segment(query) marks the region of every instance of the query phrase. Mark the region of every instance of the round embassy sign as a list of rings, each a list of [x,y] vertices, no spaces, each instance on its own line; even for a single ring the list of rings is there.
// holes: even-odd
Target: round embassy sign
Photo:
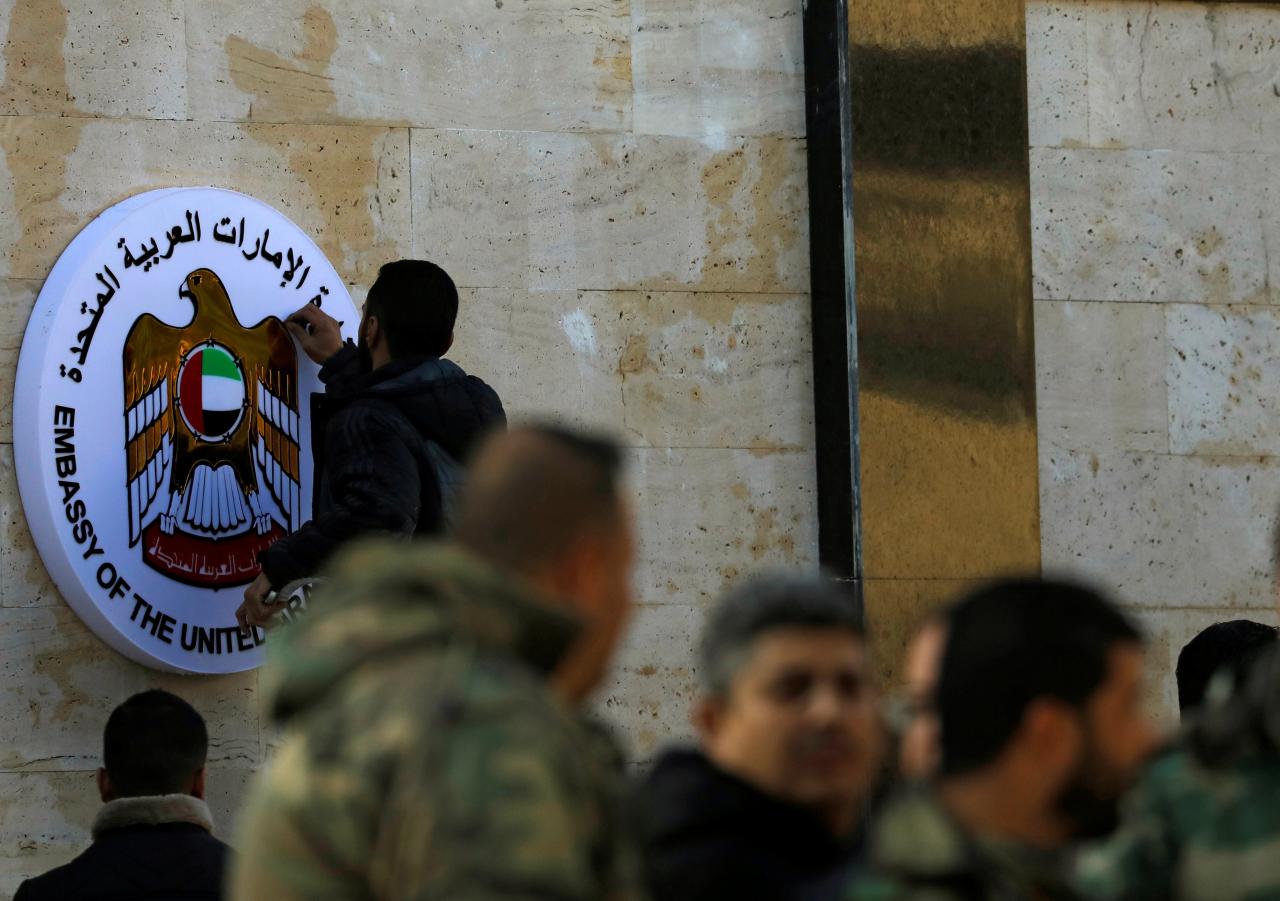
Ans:
[[[316,366],[297,349],[282,321],[308,301],[342,321],[344,336],[354,337],[359,318],[340,277],[313,242],[281,212],[242,194],[211,188],[157,190],[139,194],[107,210],[76,237],[62,254],[40,292],[22,344],[14,397],[14,451],[23,506],[41,557],[62,594],[91,629],[118,651],[146,665],[185,672],[226,674],[258,665],[265,634],[240,637],[233,617],[246,585],[258,574],[257,553],[310,518],[312,483],[310,396],[322,390]]]

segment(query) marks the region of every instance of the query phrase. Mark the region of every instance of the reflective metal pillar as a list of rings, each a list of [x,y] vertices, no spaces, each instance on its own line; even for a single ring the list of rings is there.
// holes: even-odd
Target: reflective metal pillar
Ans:
[[[861,578],[866,612],[883,668],[892,672],[911,629],[930,608],[972,584],[1002,573],[1038,570],[1040,557],[1032,308],[1024,0],[847,0],[851,140],[854,303],[856,309],[857,431],[861,457],[856,495],[861,522]],[[810,0],[807,13],[812,20],[819,8],[838,7],[837,0]],[[813,220],[813,230],[835,227]]]

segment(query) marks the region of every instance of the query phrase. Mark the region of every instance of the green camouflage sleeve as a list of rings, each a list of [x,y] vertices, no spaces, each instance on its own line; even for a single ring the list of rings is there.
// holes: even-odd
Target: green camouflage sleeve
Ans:
[[[257,776],[237,830],[228,897],[234,901],[255,901],[269,897],[273,901],[296,901],[318,897],[361,897],[365,892],[369,842],[366,824],[377,817],[378,800],[362,781],[362,772],[347,759],[318,760],[313,748],[301,735],[285,740],[272,763]]]
[[[1186,806],[1190,787],[1184,773],[1186,762],[1181,753],[1174,753],[1152,763],[1126,802],[1122,826],[1111,838],[1082,852],[1077,862],[1076,879],[1078,889],[1088,897],[1107,901],[1173,898],[1174,877],[1179,853],[1177,831],[1180,809]]]
[[[631,879],[606,771],[565,715],[536,701],[518,710],[504,703],[491,710],[468,709],[441,731],[447,738],[433,743],[432,756],[388,788],[389,803],[372,857],[371,885],[380,896],[413,899],[531,899],[632,901],[640,896]]]

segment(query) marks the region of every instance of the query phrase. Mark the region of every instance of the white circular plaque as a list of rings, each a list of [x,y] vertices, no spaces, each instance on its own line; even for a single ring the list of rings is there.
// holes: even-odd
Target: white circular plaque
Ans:
[[[265,633],[240,637],[234,615],[246,585],[258,575],[257,553],[310,518],[312,486],[311,397],[322,390],[317,368],[297,347],[282,322],[308,301],[343,322],[343,337],[355,337],[359,318],[343,282],[312,240],[279,211],[240,193],[212,188],[150,190],[108,209],[77,236],[59,258],[39,295],[21,346],[14,398],[14,453],[23,505],[40,555],[61,593],[90,628],[116,650],[149,666],[191,673],[229,673],[258,666]]]

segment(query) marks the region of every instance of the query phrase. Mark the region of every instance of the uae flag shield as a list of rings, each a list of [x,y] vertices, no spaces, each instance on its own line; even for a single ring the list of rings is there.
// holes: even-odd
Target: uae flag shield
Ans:
[[[179,379],[179,403],[183,417],[192,431],[205,440],[216,441],[229,436],[240,422],[246,402],[246,392],[243,374],[235,358],[226,348],[214,343],[207,343],[196,348],[185,359]]]

